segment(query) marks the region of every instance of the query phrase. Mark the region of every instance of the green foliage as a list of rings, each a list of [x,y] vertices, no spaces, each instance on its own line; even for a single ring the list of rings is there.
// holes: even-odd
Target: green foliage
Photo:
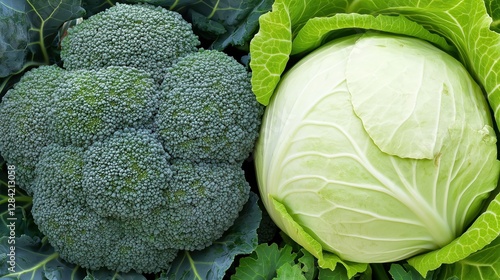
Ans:
[[[424,278],[414,268],[407,264],[392,264],[390,267],[389,272],[391,276],[392,276],[394,280],[417,280],[432,279],[436,279],[432,277],[434,277],[434,273],[433,272],[428,274],[426,278]]]
[[[446,264],[441,267],[437,276],[436,279],[451,279],[455,277],[459,279],[476,279],[481,280],[496,279],[500,278],[500,253],[500,236],[481,250],[476,252],[461,260],[451,264]],[[431,271],[428,275],[432,275]]]
[[[32,204],[32,198],[26,194],[23,190],[18,187],[13,187],[7,183],[9,182],[7,175],[7,166],[2,162],[2,170],[0,182],[0,235],[7,237],[12,235],[19,236],[23,234],[31,236],[39,235],[38,229],[33,220],[30,212]],[[11,225],[14,221],[15,227],[10,228],[9,225]],[[14,230],[12,234],[11,228]]]
[[[290,264],[295,264],[295,260],[297,259],[297,253],[292,252],[292,246],[286,246],[280,249],[277,244],[273,243],[274,244],[259,244],[251,256],[240,259],[239,265],[236,269],[236,273],[231,277],[233,280],[254,279],[270,279],[276,275],[276,273],[283,265],[288,265],[283,269],[292,268]]]
[[[269,11],[273,2],[272,0],[253,0],[247,1],[221,0],[180,0],[124,0],[124,2],[132,3],[143,2],[163,6],[181,13],[191,22],[196,33],[206,40],[211,41],[211,48],[221,50],[231,46],[247,51],[249,43],[253,35],[257,31],[258,25],[258,18],[263,14]]]
[[[341,265],[334,270],[320,268],[317,263],[317,260],[307,251],[289,239],[288,237],[284,236],[285,242],[283,246],[279,246],[275,243],[269,244],[259,244],[253,253],[249,256],[240,259],[235,274],[231,276],[231,280],[236,280],[283,279],[309,280],[344,279],[348,280],[345,269]]]
[[[78,270],[77,266],[68,264],[60,259],[58,254],[49,244],[46,239],[41,239],[37,237],[32,237],[25,235],[16,238],[15,250],[11,250],[6,237],[0,238],[0,260],[3,264],[0,268],[0,275],[4,275],[2,279],[30,279],[34,280],[39,279],[83,279],[85,275],[84,271]],[[12,252],[16,255],[13,263],[9,263],[9,256]],[[5,258],[8,262],[4,262]]]
[[[487,8],[488,13],[491,17],[492,18],[492,22],[490,26],[493,31],[500,32],[500,1],[494,0],[485,0],[486,10]]]
[[[80,5],[80,0],[74,0],[38,1],[33,0],[2,0],[0,3],[0,29],[9,31],[6,33],[2,32],[0,36],[0,49],[5,55],[0,55],[0,96],[8,85],[9,80],[33,66],[48,64],[53,63],[52,46],[53,41],[57,37],[59,29],[64,22],[70,20],[83,16],[85,11]]]

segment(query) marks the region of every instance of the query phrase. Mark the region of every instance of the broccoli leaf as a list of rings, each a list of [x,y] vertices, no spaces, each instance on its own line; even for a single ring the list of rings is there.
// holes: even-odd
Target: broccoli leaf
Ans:
[[[257,247],[257,229],[260,223],[261,217],[261,212],[257,203],[258,198],[256,194],[251,193],[250,198],[232,227],[228,229],[224,235],[210,246],[200,251],[181,251],[177,257],[172,263],[170,270],[163,277],[170,279],[222,279],[236,256],[242,254],[249,254]]]
[[[62,261],[59,256],[45,239],[40,240],[38,237],[32,237],[25,235],[15,239],[15,244],[10,244],[7,237],[0,238],[0,275],[4,275],[2,279],[51,279],[55,280],[76,279],[82,279],[86,275],[85,270],[78,270],[79,267]]]
[[[6,165],[3,165],[2,172],[0,176],[0,225],[0,236],[18,237],[23,234],[31,236],[40,236],[41,234],[38,230],[37,226],[34,223],[30,211],[32,203],[32,198],[19,188],[8,183],[9,179],[7,176],[7,169]],[[13,174],[11,174],[10,182],[15,182],[15,169]]]
[[[0,33],[0,78],[6,77],[22,68],[25,61],[26,49],[29,42],[28,35],[29,23],[27,18],[23,11],[25,11],[23,1],[13,1],[1,0],[0,3],[0,28],[2,29],[2,33]]]
[[[51,63],[51,56],[49,53],[50,46],[58,34],[60,26],[66,21],[80,17],[84,15],[85,11],[80,5],[81,0],[58,0],[50,1],[28,0],[0,0],[0,28],[3,32],[0,36],[0,66],[0,93],[3,92],[10,79],[32,66],[42,65]]]
[[[85,10],[86,11],[85,16],[85,18],[87,18],[114,5],[116,1],[117,0],[82,0],[82,6]]]
[[[14,242],[7,236],[0,238],[0,275],[4,280],[13,279],[23,280],[28,279],[33,280],[38,279],[61,280],[78,280],[82,279],[89,280],[105,279],[116,280],[146,280],[144,276],[135,272],[121,273],[103,269],[95,271],[87,270],[79,266],[65,262],[47,241],[46,238],[41,239],[37,236],[32,237],[27,235],[22,235],[15,238]]]
[[[135,3],[140,2],[144,2],[155,5],[160,5],[184,14],[189,22],[193,23],[193,28],[196,34],[212,42],[211,48],[219,50],[223,50],[229,46],[235,46],[244,50],[248,50],[248,44],[258,27],[258,20],[261,15],[269,11],[272,5],[273,0],[251,0],[247,1],[221,0],[205,0],[201,1],[195,0],[183,0],[179,1],[171,0],[126,0],[123,2]]]

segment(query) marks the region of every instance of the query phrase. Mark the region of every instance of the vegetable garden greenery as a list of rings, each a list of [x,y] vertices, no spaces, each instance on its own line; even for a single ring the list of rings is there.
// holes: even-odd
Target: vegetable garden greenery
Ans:
[[[485,279],[500,279],[500,167],[497,138],[500,115],[500,0],[366,0],[279,0],[223,1],[201,0],[53,0],[0,0],[0,148],[2,168],[0,175],[0,279],[382,279]]]

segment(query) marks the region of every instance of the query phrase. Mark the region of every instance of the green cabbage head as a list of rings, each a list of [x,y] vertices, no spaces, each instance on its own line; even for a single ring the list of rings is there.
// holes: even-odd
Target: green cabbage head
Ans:
[[[302,59],[283,76],[267,108],[255,155],[258,181],[263,200],[273,219],[282,230],[304,247],[319,244],[323,251],[334,253],[343,260],[361,263],[389,262],[406,259],[417,254],[441,248],[462,234],[478,216],[490,194],[497,185],[500,167],[497,157],[496,138],[488,105],[481,90],[461,63],[426,41],[409,37],[368,32],[337,39],[320,47]]]

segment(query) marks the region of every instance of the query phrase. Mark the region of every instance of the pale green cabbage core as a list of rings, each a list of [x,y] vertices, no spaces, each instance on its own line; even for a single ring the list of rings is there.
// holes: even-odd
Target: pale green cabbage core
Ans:
[[[497,184],[500,168],[497,158],[496,138],[488,106],[481,90],[461,64],[453,58],[427,42],[413,38],[369,32],[336,40],[321,47],[304,58],[285,74],[267,108],[255,155],[258,183],[265,204],[275,222],[293,239],[298,234],[285,226],[287,217],[273,210],[273,199],[283,204],[292,219],[320,244],[324,250],[334,253],[345,260],[364,263],[389,262],[408,258],[417,254],[443,247],[462,234],[479,213],[485,200]]]

